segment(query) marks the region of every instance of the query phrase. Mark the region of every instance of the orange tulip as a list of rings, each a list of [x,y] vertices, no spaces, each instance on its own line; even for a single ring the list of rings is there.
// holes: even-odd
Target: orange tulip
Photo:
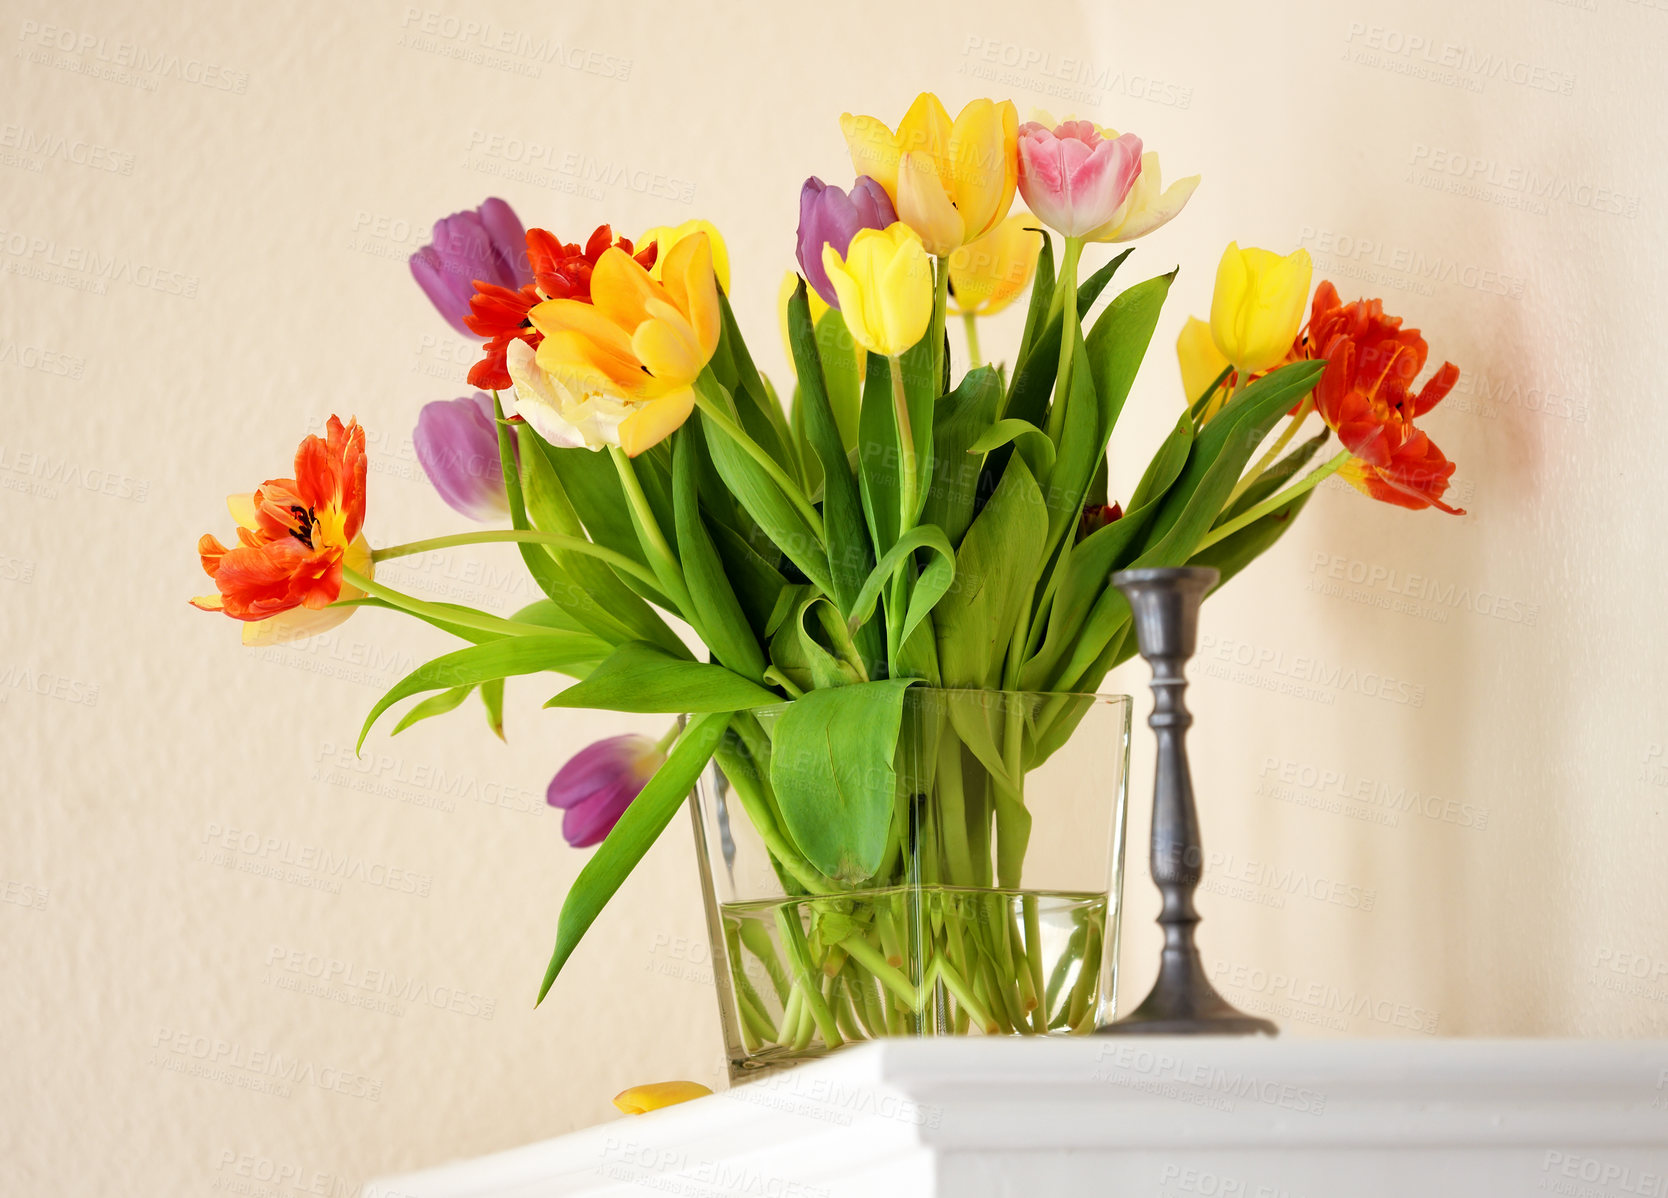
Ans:
[[[249,644],[272,643],[315,634],[347,617],[352,608],[329,609],[339,598],[359,596],[359,590],[343,584],[343,565],[369,576],[372,552],[360,532],[365,512],[367,466],[364,431],[352,420],[345,426],[333,415],[328,422],[326,437],[307,436],[296,452],[293,478],[268,480],[252,494],[230,496],[227,504],[238,525],[238,546],[229,549],[209,533],[200,538],[198,549],[203,568],[214,580],[218,592],[192,599],[192,605],[246,622],[243,640]]]
[[[1412,421],[1434,407],[1457,383],[1459,369],[1446,361],[1415,395],[1410,388],[1426,364],[1429,347],[1417,329],[1402,329],[1402,318],[1385,315],[1381,300],[1360,300],[1344,305],[1331,282],[1323,282],[1316,290],[1305,348],[1307,356],[1328,361],[1314,394],[1316,409],[1352,456],[1338,474],[1371,498],[1416,510],[1432,506],[1451,514],[1464,514],[1441,499],[1456,468]]]

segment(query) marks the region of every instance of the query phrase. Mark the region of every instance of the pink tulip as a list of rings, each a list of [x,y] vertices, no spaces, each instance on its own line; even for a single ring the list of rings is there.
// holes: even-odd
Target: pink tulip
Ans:
[[[1018,188],[1027,206],[1039,219],[1068,238],[1082,238],[1111,221],[1132,189],[1141,170],[1142,141],[1130,132],[1111,139],[1102,137],[1090,121],[1066,121],[1053,130],[1033,121],[1020,127],[1018,141],[1019,163]]]

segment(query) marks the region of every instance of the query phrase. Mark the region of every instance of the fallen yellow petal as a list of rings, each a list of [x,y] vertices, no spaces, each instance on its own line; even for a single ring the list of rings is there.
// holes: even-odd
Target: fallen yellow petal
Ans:
[[[712,1094],[711,1090],[702,1084],[686,1081],[668,1081],[630,1087],[614,1097],[613,1104],[625,1114],[637,1115]]]

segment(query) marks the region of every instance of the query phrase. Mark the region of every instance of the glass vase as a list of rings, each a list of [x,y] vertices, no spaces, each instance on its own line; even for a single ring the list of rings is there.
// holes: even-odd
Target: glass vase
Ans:
[[[1130,720],[1128,696],[914,688],[907,693],[894,760],[896,807],[886,857],[876,875],[857,885],[784,869],[780,824],[766,827],[777,808],[770,765],[773,726],[789,705],[738,714],[691,801],[724,1040],[733,1079],[815,1057],[848,1043],[886,1036],[1084,1034],[1111,1020],[1115,1000]]]

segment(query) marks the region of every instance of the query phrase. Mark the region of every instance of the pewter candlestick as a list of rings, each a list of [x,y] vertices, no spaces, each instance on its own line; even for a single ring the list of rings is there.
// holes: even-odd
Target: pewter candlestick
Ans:
[[[1205,972],[1194,938],[1200,918],[1192,898],[1202,875],[1203,857],[1184,737],[1193,720],[1185,705],[1185,665],[1195,651],[1199,605],[1220,576],[1214,568],[1145,568],[1116,572],[1111,580],[1130,602],[1139,651],[1151,666],[1154,707],[1148,722],[1158,740],[1151,852],[1151,874],[1163,897],[1158,922],[1165,933],[1159,973],[1151,993],[1134,1011],[1111,1025],[1098,1029],[1098,1034],[1277,1034],[1275,1023],[1239,1012],[1213,988]]]

